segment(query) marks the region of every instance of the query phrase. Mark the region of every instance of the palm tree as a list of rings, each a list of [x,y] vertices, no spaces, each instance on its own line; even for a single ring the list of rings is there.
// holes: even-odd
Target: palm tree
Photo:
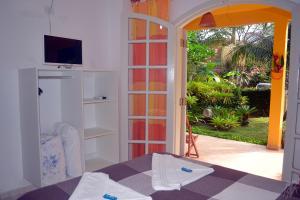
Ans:
[[[248,31],[244,34],[243,39],[239,41],[233,49],[229,53],[232,58],[232,63],[238,65],[241,60],[243,60],[244,64],[250,63],[258,65],[262,65],[270,67],[272,62],[273,48],[273,43],[274,25],[270,23],[264,24],[258,24],[252,27],[248,26]]]
[[[236,27],[225,28],[219,29],[215,29],[205,30],[198,32],[198,38],[200,42],[208,45],[225,46],[232,44],[235,46],[230,52],[228,56],[232,57],[232,64],[239,67],[243,67],[244,64],[248,62],[257,64],[270,65],[272,59],[273,45],[273,39],[274,25],[271,23],[267,23],[265,24],[258,24]]]
[[[271,66],[272,61],[273,49],[273,36],[271,35],[267,36],[254,34],[253,35],[249,41],[242,43],[236,45],[229,53],[232,59],[232,63],[238,66],[240,65],[240,61],[242,60],[246,63],[255,63],[259,65]]]
[[[220,29],[214,29],[204,30],[197,32],[197,42],[203,43],[211,47],[217,48],[222,46],[226,46],[230,49],[227,54],[226,64],[224,63],[227,72],[234,72],[234,76],[229,77],[236,84],[241,86],[248,85],[250,79],[252,80],[250,76],[255,76],[248,73],[258,68],[261,74],[257,75],[259,80],[268,79],[268,76],[266,76],[271,70],[273,51],[273,41],[274,25],[271,23],[266,23],[264,24],[257,24],[244,26],[224,28]]]

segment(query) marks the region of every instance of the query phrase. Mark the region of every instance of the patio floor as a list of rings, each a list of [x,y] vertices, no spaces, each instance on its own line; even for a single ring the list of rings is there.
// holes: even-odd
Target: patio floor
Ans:
[[[248,143],[229,140],[199,135],[197,144],[200,157],[196,160],[199,160],[210,163],[242,171],[249,173],[274,179],[281,180],[283,160],[283,150],[277,151],[267,150],[265,146],[252,144]]]

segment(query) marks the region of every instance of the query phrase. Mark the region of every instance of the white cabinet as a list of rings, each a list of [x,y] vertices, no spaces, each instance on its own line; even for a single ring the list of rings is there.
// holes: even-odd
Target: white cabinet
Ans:
[[[83,104],[85,151],[85,161],[86,171],[93,171],[119,161],[119,145],[118,122],[118,80],[115,73],[111,72],[83,71]]]
[[[44,186],[41,177],[41,163],[40,140],[41,134],[47,134],[53,131],[54,124],[58,122],[66,122],[72,125],[79,131],[81,140],[81,148],[82,168],[86,171],[90,171],[99,169],[114,163],[119,162],[119,141],[118,118],[118,81],[115,72],[110,71],[69,70],[28,68],[19,70],[20,100],[20,114],[22,138],[23,168],[24,178],[36,186]]]

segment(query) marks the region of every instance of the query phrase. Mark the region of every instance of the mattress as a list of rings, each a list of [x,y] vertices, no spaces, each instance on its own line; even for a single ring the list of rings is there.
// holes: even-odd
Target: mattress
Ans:
[[[287,187],[287,183],[258,176],[235,170],[219,166],[197,161],[190,161],[214,168],[214,172],[200,179],[181,188],[181,190],[169,191],[154,191],[151,184],[151,171],[152,155],[150,154],[129,161],[113,165],[97,171],[109,174],[110,178],[136,191],[145,195],[151,196],[153,200],[228,200],[265,200],[286,199],[283,194]],[[19,198],[19,200],[67,200],[75,189],[81,177],[78,177],[67,181],[35,190],[28,193]]]

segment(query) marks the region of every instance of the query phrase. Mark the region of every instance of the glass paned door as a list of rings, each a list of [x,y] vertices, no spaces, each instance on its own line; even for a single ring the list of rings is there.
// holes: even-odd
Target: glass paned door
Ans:
[[[172,94],[170,90],[172,89],[171,83],[173,74],[172,66],[169,60],[170,52],[169,24],[156,18],[142,15],[131,15],[128,20],[128,95],[128,158],[132,159],[148,153],[159,152],[172,152],[173,141],[172,132]]]

